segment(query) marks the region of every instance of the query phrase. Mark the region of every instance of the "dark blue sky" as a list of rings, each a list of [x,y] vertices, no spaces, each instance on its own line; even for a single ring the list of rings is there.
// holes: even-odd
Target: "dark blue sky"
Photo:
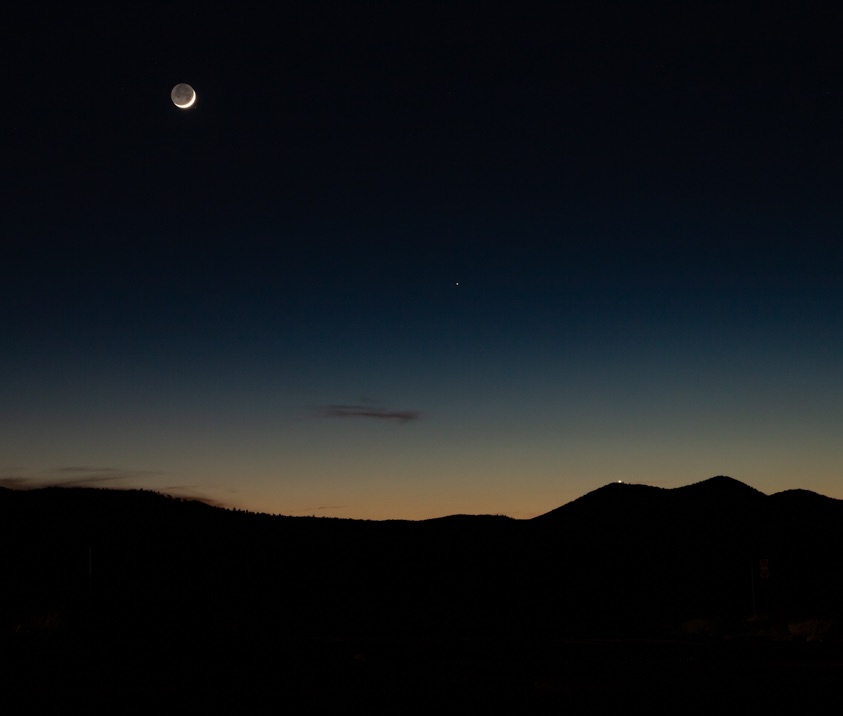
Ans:
[[[724,472],[768,492],[795,486],[840,495],[841,366],[843,126],[839,11],[816,8],[747,16],[656,5],[646,15],[608,3],[530,4],[494,11],[476,4],[290,3],[258,17],[237,9],[224,16],[143,10],[58,16],[48,23],[26,23],[7,50],[14,73],[3,160],[12,184],[3,216],[1,477],[9,484],[79,481],[173,489],[256,510],[363,517],[424,517],[460,511],[535,515],[616,478],[674,486]],[[168,98],[177,82],[190,82],[197,91],[196,107],[180,112]]]

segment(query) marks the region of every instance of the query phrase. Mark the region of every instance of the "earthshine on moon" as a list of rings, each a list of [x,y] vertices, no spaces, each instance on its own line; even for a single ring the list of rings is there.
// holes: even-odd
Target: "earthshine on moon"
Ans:
[[[176,107],[183,109],[190,108],[195,102],[196,98],[196,94],[194,90],[189,84],[183,83],[179,83],[171,90],[171,98]]]

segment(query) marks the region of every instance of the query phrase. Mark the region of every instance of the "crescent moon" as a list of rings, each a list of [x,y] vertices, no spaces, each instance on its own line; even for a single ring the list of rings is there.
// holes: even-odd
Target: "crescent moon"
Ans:
[[[176,107],[183,109],[187,109],[194,105],[196,98],[196,93],[190,85],[185,83],[179,83],[171,90],[171,99]]]

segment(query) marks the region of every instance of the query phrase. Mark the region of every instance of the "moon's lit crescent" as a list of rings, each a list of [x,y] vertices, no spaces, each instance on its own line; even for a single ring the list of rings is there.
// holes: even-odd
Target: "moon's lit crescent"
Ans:
[[[176,106],[182,109],[190,108],[195,103],[196,97],[196,93],[190,85],[185,83],[179,83],[171,90],[171,99]]]

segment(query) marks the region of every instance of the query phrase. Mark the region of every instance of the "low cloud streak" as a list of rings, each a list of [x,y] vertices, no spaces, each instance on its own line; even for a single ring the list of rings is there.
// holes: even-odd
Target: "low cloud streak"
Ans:
[[[366,418],[382,420],[390,420],[404,424],[421,418],[421,412],[414,410],[393,410],[365,405],[329,405],[323,411],[324,417],[349,418]]]
[[[47,487],[98,487],[105,483],[132,482],[164,474],[159,471],[147,471],[105,467],[77,466],[64,466],[33,475],[19,474],[26,471],[17,470],[15,474],[0,475],[0,486],[16,489],[37,489]]]
[[[73,488],[106,488],[120,490],[144,489],[143,480],[164,475],[164,471],[149,471],[107,467],[77,466],[65,466],[31,474],[26,468],[14,468],[5,470],[5,474],[0,474],[0,487],[16,490],[36,490],[50,487]],[[154,492],[176,498],[199,502],[212,506],[228,508],[227,503],[209,496],[201,489],[193,485],[170,485],[151,488]]]

